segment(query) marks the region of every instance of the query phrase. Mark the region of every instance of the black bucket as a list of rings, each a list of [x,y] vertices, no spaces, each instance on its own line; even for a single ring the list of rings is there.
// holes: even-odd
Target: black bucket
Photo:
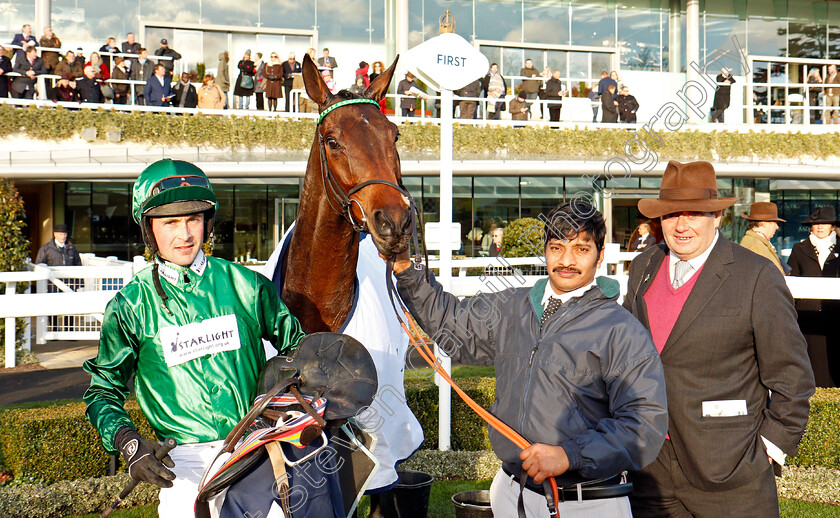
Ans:
[[[397,470],[398,480],[394,489],[383,494],[380,500],[382,515],[391,518],[427,518],[431,487],[435,477],[423,472],[410,470]]]
[[[455,514],[456,518],[493,518],[493,514],[490,502],[490,492],[487,490],[473,490],[457,493],[450,498],[455,506]]]

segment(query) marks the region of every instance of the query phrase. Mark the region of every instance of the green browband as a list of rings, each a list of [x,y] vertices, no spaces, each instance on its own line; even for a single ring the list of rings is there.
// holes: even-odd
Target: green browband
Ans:
[[[355,98],[357,99],[352,99],[341,101],[330,106],[323,111],[320,115],[317,121],[317,124],[320,124],[325,117],[331,112],[336,109],[343,106],[355,104],[373,104],[379,106],[379,103],[375,100],[363,98]]]

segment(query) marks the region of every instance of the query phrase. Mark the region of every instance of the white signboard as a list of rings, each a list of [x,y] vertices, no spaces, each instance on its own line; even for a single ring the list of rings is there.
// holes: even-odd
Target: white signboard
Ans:
[[[408,51],[404,58],[407,68],[418,77],[435,90],[440,91],[441,89],[456,90],[487,74],[489,69],[489,63],[486,57],[462,37],[453,33],[445,33],[428,40]]]
[[[424,237],[427,249],[441,251],[441,243],[444,237],[443,226],[439,223],[430,222],[425,224]],[[447,243],[453,251],[459,250],[461,246],[461,223],[451,223]]]

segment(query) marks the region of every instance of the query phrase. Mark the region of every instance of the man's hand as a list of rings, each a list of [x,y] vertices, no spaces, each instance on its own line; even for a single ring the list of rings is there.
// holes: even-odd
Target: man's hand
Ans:
[[[162,445],[143,437],[133,428],[126,426],[117,431],[114,443],[125,459],[128,469],[129,475],[134,479],[147,482],[165,488],[169,488],[173,485],[171,481],[175,479],[175,474],[166,467],[173,468],[175,464],[169,455],[164,456],[162,460],[158,460],[155,455]]]
[[[552,446],[544,444],[535,444],[520,452],[520,458],[522,461],[522,469],[533,479],[535,483],[540,484],[549,477],[563,475],[569,468],[569,461],[565,450],[559,446]]]
[[[412,265],[412,262],[410,258],[410,254],[408,248],[406,250],[397,255],[394,259],[394,265],[393,267],[394,273],[400,273]],[[383,256],[380,252],[379,256],[385,260],[389,260],[389,257]]]

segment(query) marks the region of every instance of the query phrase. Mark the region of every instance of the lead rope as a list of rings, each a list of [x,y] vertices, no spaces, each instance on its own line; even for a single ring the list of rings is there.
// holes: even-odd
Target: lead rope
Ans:
[[[414,347],[434,372],[444,379],[467,405],[486,422],[517,446],[524,450],[532,444],[502,421],[478,404],[459,387],[442,367],[420,332],[398,294],[392,281],[393,269],[393,258],[388,258],[386,262],[386,278],[387,292],[398,319],[402,328],[409,338],[409,345]],[[545,492],[551,518],[559,518],[559,491],[554,477],[549,477],[550,492]],[[527,475],[523,473],[520,479],[521,488],[518,509],[521,518],[525,518],[522,500],[522,493]],[[411,327],[411,331],[396,308],[395,295],[404,316]]]

